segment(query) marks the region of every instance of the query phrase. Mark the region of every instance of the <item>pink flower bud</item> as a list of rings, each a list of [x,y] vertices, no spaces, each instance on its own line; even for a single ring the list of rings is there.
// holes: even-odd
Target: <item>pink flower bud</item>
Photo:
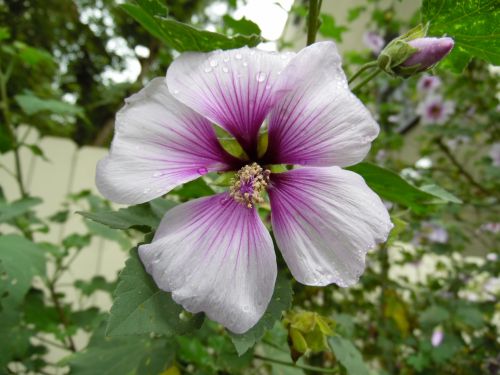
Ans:
[[[453,39],[448,37],[439,38],[427,37],[410,40],[407,43],[412,47],[418,49],[418,51],[414,52],[407,60],[402,63],[403,66],[409,67],[418,65],[420,71],[430,68],[444,58],[452,49],[454,45]]]

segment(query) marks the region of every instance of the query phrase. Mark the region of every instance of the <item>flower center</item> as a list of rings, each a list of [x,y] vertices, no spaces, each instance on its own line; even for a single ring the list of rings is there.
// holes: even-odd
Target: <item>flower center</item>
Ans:
[[[265,170],[255,162],[250,165],[246,165],[239,170],[231,181],[230,195],[235,201],[243,204],[249,208],[252,208],[256,204],[265,202],[261,194],[265,191],[269,181],[270,170]]]

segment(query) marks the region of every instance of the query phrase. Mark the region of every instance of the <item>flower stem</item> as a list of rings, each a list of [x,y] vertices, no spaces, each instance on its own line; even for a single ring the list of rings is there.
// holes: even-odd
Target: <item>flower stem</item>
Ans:
[[[256,354],[255,353],[254,358],[264,361],[278,364],[304,370],[313,372],[326,373],[336,374],[339,372],[335,369],[332,369],[313,366],[305,365],[300,365],[289,362],[263,356]]]
[[[371,80],[377,76],[382,70],[378,68],[371,73],[363,80],[352,88],[351,91],[354,92],[358,90]]]
[[[321,2],[317,0],[309,0],[308,24],[307,37],[307,44],[308,46],[314,43],[316,39],[316,36],[318,28],[318,18],[321,6]]]
[[[350,84],[359,76],[365,71],[372,68],[377,66],[377,61],[372,61],[361,66],[361,67],[348,81],[349,85]]]

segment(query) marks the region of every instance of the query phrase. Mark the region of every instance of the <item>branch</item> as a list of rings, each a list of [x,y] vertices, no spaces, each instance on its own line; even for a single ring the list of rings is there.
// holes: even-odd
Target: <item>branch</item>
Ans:
[[[474,186],[483,193],[490,196],[491,192],[487,190],[489,189],[484,188],[480,183],[476,181],[472,175],[465,169],[455,157],[452,153],[450,149],[443,143],[441,138],[436,138],[435,142],[441,150],[448,158],[451,162],[458,170],[463,177],[468,180],[470,184]]]

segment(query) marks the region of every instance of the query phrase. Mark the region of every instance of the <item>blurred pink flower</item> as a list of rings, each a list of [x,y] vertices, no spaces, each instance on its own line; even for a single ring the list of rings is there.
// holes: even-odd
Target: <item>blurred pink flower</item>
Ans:
[[[435,243],[439,243],[443,244],[448,242],[448,233],[446,229],[442,226],[436,223],[428,222],[423,222],[421,228],[423,236],[428,239],[428,241]]]
[[[480,230],[496,234],[500,232],[500,222],[491,222],[483,224],[480,228]]]
[[[426,74],[424,74],[419,80],[417,84],[417,88],[420,93],[427,94],[433,92],[439,87],[441,86],[441,80],[439,77]]]
[[[421,120],[423,124],[436,124],[441,125],[447,122],[451,115],[455,109],[455,103],[452,101],[444,101],[440,95],[430,95],[417,105],[416,113],[421,116]]]
[[[432,346],[436,347],[440,346],[444,338],[444,333],[442,329],[441,328],[437,328],[435,329],[434,330],[431,338],[431,342]]]
[[[500,143],[494,143],[491,148],[489,154],[489,155],[492,160],[492,164],[495,166],[500,166]]]
[[[383,48],[385,44],[385,40],[384,39],[381,35],[374,31],[368,31],[363,34],[363,43],[375,54],[379,54],[380,52]]]

